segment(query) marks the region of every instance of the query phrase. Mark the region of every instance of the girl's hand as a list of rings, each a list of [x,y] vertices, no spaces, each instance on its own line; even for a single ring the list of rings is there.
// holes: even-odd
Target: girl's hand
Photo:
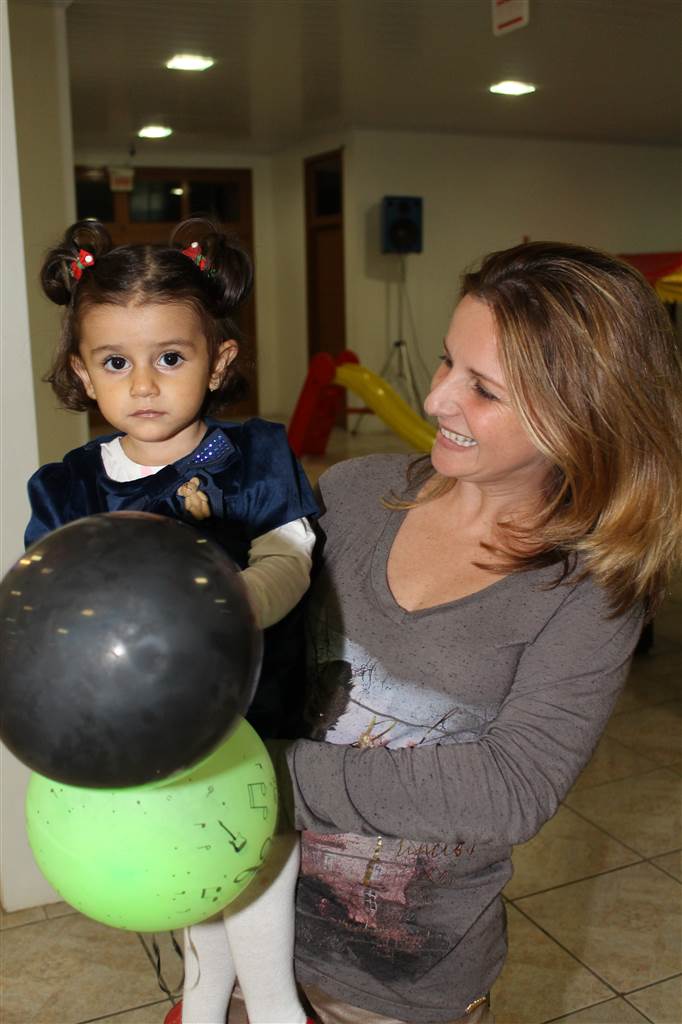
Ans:
[[[185,509],[190,515],[199,520],[205,519],[211,517],[211,511],[209,501],[207,496],[204,492],[200,490],[200,481],[198,477],[193,477],[187,482],[179,487],[176,494],[184,499]]]

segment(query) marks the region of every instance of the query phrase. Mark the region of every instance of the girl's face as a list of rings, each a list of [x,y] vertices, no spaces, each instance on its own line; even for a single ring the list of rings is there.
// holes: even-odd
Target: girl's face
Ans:
[[[103,416],[117,429],[125,434],[124,448],[131,458],[152,465],[175,461],[192,451],[203,435],[205,428],[199,416],[208,388],[218,386],[225,368],[238,353],[235,341],[223,342],[215,368],[209,365],[208,346],[199,317],[190,306],[179,302],[166,303],[134,303],[124,306],[109,304],[92,306],[82,315],[79,357],[73,362],[89,397],[95,400]]]
[[[493,484],[503,491],[525,494],[535,493],[542,485],[550,465],[545,456],[539,452],[523,428],[513,408],[498,357],[495,321],[489,307],[482,301],[466,296],[456,308],[445,339],[442,362],[433,378],[431,391],[425,401],[426,412],[438,419],[438,431],[431,455],[434,468],[442,475],[489,486]]]

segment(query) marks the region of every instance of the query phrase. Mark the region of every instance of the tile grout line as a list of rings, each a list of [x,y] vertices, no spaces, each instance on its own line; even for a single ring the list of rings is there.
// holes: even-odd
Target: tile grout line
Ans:
[[[625,1002],[652,1024],[657,1024],[656,1020],[648,1016],[646,1012],[639,1007],[632,1003],[628,997],[651,988],[655,987],[660,984],[680,976],[679,973],[668,978],[661,979],[660,982],[656,982],[642,988],[633,990],[622,996]]]
[[[679,702],[679,696],[671,697],[666,696],[663,700],[643,700],[638,704],[622,710],[614,710],[609,717],[606,728],[608,728],[608,724],[622,716],[664,706],[664,705]],[[661,677],[666,681],[671,680],[676,681],[677,677],[675,673],[671,673],[670,676]],[[623,741],[615,737],[608,737],[625,746]],[[626,694],[628,690],[627,682],[621,694]]]
[[[601,738],[607,738],[612,742],[618,743],[627,753],[631,753],[650,761],[653,767],[637,771],[622,777],[624,779],[637,777],[639,775],[649,774],[653,771],[668,768],[675,763],[675,758],[682,757],[682,751],[671,756],[671,760],[664,762],[657,762],[651,754],[635,747],[627,746],[623,741],[612,736],[605,732]],[[583,788],[587,789],[592,789],[596,788],[620,781],[620,777],[597,783]],[[573,788],[569,792],[573,792]]]
[[[71,911],[51,917],[47,916],[36,920],[25,922],[21,924],[11,924],[0,927],[0,935],[17,929],[44,924],[47,922],[59,920],[65,917],[70,917],[79,912],[75,908]],[[46,905],[40,905],[41,909]],[[25,908],[29,910],[34,908]]]
[[[682,972],[676,972],[676,973],[661,979],[659,981],[653,982],[636,989],[630,990],[626,993],[622,993],[624,998],[646,991],[657,986],[658,985],[677,978],[682,978]]]
[[[585,821],[599,830],[609,838],[623,846],[642,859],[648,859],[646,855],[641,854],[641,852],[632,847],[626,842],[618,838],[608,831],[601,825],[588,818],[583,812],[567,804],[563,805]],[[651,856],[663,856],[667,853],[676,852],[675,850],[669,850],[654,854]],[[643,773],[644,776],[660,769],[653,769],[652,772]]]
[[[627,994],[630,994],[652,987],[664,981],[680,976],[678,973],[665,978],[658,979],[639,989],[628,990],[628,992],[622,992],[614,988],[612,984],[605,978],[600,975],[596,969],[591,967],[565,946],[561,940],[547,931],[545,927],[531,917],[526,911],[511,900],[508,900],[518,912],[556,945],[569,955],[572,959],[605,985],[616,995],[626,999]],[[625,870],[623,868],[607,872],[609,874],[619,870]],[[638,1012],[643,1013],[638,1007],[633,1007]],[[565,888],[563,885],[555,888]],[[543,1024],[549,1024],[549,1022],[543,1022]],[[526,897],[519,897],[520,900]],[[553,1018],[556,1020],[561,1018]]]
[[[515,905],[517,900],[521,900],[561,890],[584,881],[606,876],[645,862],[642,858],[641,860],[617,867],[603,870],[593,874],[587,875],[540,890],[522,894],[514,897],[506,896],[506,900]]]
[[[542,1024],[560,1024],[561,1021],[564,1021],[574,1013],[581,1013],[607,1003],[608,1002],[615,1001],[611,998],[597,1003],[591,1004],[588,1006],[580,1008],[567,1014],[563,1014],[559,1017],[556,1017],[543,1021]],[[656,1024],[649,1017],[644,1014],[634,1006],[632,1008],[638,1013],[640,1013],[645,1021],[649,1024]],[[628,1003],[628,1005],[633,1005]]]
[[[682,881],[654,862],[654,858],[669,855],[667,854],[681,852],[678,850],[673,850],[660,854],[656,854],[649,858],[639,855],[639,860],[579,877],[544,889],[521,894],[514,896],[505,895],[506,900],[513,904],[518,900],[545,894],[557,890],[563,889],[580,882],[606,876],[644,863],[648,863],[682,886]]]
[[[644,769],[603,781],[590,784],[585,784],[577,790],[574,785],[569,791],[566,796],[576,793],[591,791],[607,785],[636,778],[648,774],[665,766],[658,765],[654,764],[651,768]],[[638,753],[630,748],[623,747],[623,749],[629,753]],[[569,806],[563,800],[561,805]],[[613,740],[609,737],[612,742],[620,742]],[[590,765],[588,761],[586,768]],[[576,784],[579,780],[579,775]]]
[[[163,999],[133,1007],[129,1007],[125,1009],[111,1013],[107,1013],[96,1017],[92,1017],[73,1023],[76,1024],[96,1024],[96,1022],[116,1017],[139,1010],[161,1005],[166,1002],[170,1003],[169,999],[165,998]]]
[[[645,702],[638,706],[628,710],[612,712],[607,724],[606,729],[607,730],[610,723],[619,718],[626,715],[640,714],[645,711],[665,707],[669,705],[675,705],[680,703],[680,696],[676,696],[667,698],[659,702]],[[625,742],[617,737],[612,737],[625,746],[628,746]],[[675,652],[676,657],[682,656],[682,648],[679,652]],[[672,672],[670,677],[663,677],[674,679],[678,677]],[[626,684],[623,693],[627,688],[627,681]],[[609,734],[606,730],[605,735]]]
[[[568,955],[571,959],[585,969],[604,985],[616,996],[620,996],[623,994],[614,988],[612,984],[600,976],[596,970],[590,967],[582,961],[556,938],[546,931],[544,927],[534,920],[520,907],[513,905],[523,916],[528,921]]]
[[[656,858],[665,857],[675,853],[682,853],[682,850],[678,849],[664,854],[658,854],[650,861],[654,867],[663,872],[671,878],[682,885],[682,879],[681,879],[673,874],[666,868],[659,864],[655,863]]]
[[[677,878],[660,865],[655,863],[653,859],[650,859],[648,862],[656,869],[682,886],[682,879]],[[661,854],[655,856],[665,856],[668,854]],[[671,853],[680,852],[678,851],[668,851]]]

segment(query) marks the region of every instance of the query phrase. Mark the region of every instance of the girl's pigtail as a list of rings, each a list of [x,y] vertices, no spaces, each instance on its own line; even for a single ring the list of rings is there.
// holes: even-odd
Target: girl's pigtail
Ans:
[[[203,243],[205,249],[209,273],[213,278],[215,288],[220,291],[220,302],[223,309],[223,315],[228,316],[248,297],[253,285],[253,269],[250,257],[234,240],[223,234],[216,233],[208,236]]]
[[[68,305],[81,278],[74,270],[81,264],[86,274],[90,271],[88,256],[92,257],[92,268],[96,265],[97,259],[111,250],[112,244],[109,234],[101,223],[94,221],[79,221],[68,228],[60,242],[48,251],[41,269],[40,277],[42,288],[47,298],[58,305]]]
[[[194,261],[206,276],[207,287],[210,291],[216,313],[220,317],[229,317],[248,296],[253,284],[253,269],[250,257],[241,247],[236,239],[223,233],[210,221],[203,218],[191,218],[178,225],[173,234],[170,244],[186,252],[196,242],[200,248],[200,258]]]

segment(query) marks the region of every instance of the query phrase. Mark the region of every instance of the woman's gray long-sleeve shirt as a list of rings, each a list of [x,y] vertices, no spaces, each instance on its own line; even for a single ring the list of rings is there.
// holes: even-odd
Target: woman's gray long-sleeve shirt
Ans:
[[[504,916],[499,894],[511,875],[511,845],[528,840],[551,817],[595,747],[623,683],[641,625],[641,611],[610,620],[604,593],[590,580],[547,588],[557,575],[557,567],[510,575],[465,598],[411,613],[398,606],[388,586],[386,568],[391,545],[405,514],[382,507],[381,497],[404,491],[407,456],[371,456],[336,465],[322,477],[324,566],[310,596],[310,695],[308,712],[313,740],[298,741],[288,754],[298,828],[304,830],[298,902],[297,969],[300,978],[351,1004],[411,1022],[448,1021],[464,1013],[468,1004],[487,992],[502,966],[506,950]]]

